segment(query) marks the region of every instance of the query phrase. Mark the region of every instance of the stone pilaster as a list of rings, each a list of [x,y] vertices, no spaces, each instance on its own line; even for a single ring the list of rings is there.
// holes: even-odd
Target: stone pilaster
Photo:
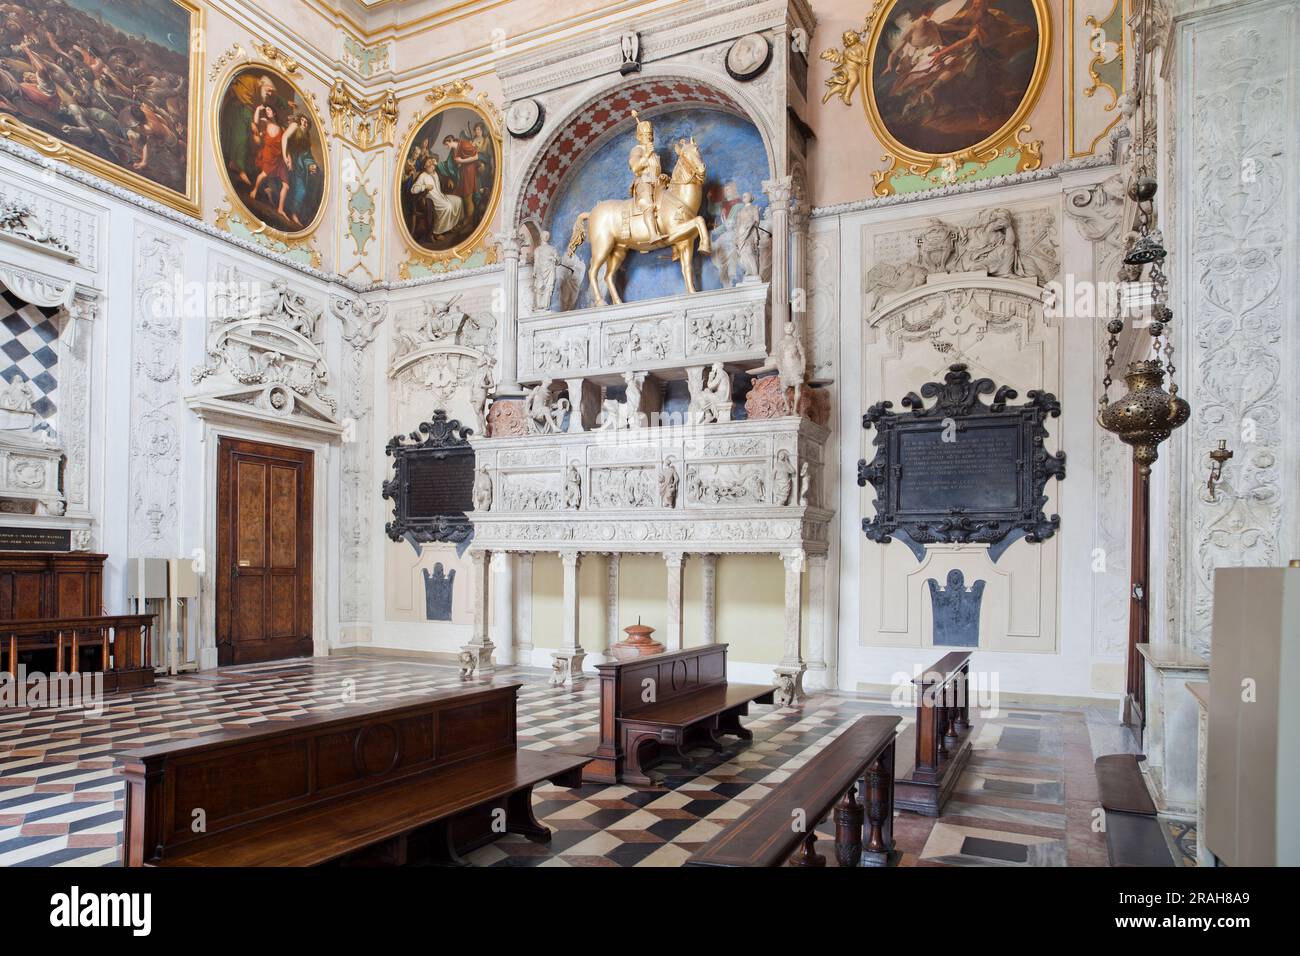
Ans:
[[[701,562],[703,617],[702,629],[704,644],[713,644],[717,642],[716,625],[716,580],[718,556],[714,554],[701,554],[700,558]]]
[[[683,591],[685,556],[682,552],[665,552],[663,556],[667,571],[667,600],[666,604],[667,624],[666,648],[669,652],[681,650],[683,646]]]

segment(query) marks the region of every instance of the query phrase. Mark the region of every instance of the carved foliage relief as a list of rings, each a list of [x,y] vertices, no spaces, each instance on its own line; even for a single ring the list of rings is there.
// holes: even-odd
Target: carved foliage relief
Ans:
[[[132,554],[144,557],[174,557],[178,546],[177,509],[181,459],[181,313],[184,304],[174,301],[183,267],[181,240],[155,230],[140,226],[135,236],[134,295],[132,322],[131,419],[129,463],[131,519],[129,529]]]
[[[1188,119],[1182,200],[1192,255],[1185,265],[1186,313],[1191,324],[1191,390],[1195,403],[1187,462],[1189,487],[1197,489],[1190,503],[1184,625],[1194,651],[1209,652],[1214,567],[1276,565],[1293,556],[1300,537],[1293,496],[1297,485],[1294,421],[1300,346],[1296,333],[1294,219],[1295,167],[1285,159],[1293,148],[1297,65],[1294,42],[1300,5],[1292,4],[1188,27],[1195,59],[1184,72],[1182,115]],[[1226,483],[1212,502],[1203,489],[1206,454],[1222,437],[1237,451]]]

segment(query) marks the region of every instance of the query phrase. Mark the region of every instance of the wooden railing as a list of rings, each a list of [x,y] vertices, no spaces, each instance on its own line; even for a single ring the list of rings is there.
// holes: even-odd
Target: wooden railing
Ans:
[[[897,802],[900,807],[930,816],[938,816],[970,755],[969,676],[970,652],[953,652],[944,656],[913,681],[916,691],[915,753],[912,767],[903,769],[897,780]]]
[[[0,623],[0,658],[8,664],[6,670],[17,678],[20,654],[36,651],[54,651],[54,674],[75,674],[86,669],[82,667],[83,652],[89,647],[98,651],[98,668],[89,668],[102,673],[106,692],[153,685],[154,673],[150,657],[150,637],[155,615],[102,615],[38,619]]]

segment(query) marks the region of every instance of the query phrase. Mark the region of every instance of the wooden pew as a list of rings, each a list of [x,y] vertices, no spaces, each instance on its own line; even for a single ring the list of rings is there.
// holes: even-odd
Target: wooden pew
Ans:
[[[550,841],[550,831],[536,820],[531,807],[532,787],[545,780],[576,787],[586,757],[516,750],[516,694],[520,683],[439,691],[412,700],[381,703],[269,725],[227,730],[209,736],[139,748],[123,753],[126,788],[125,864],[129,866],[306,866],[334,863],[462,862],[460,854],[510,831],[538,842]]]
[[[866,715],[858,720],[754,806],[689,858],[686,866],[752,867],[823,866],[826,860],[816,851],[816,826],[834,810],[836,829],[836,862],[842,866],[886,866],[894,845],[892,831],[895,740],[900,717]]]
[[[953,652],[947,654],[914,680],[917,698],[916,724],[909,732],[914,735],[914,756],[910,765],[900,766],[896,785],[898,807],[930,816],[939,816],[970,757],[971,749],[971,724],[969,714],[969,670],[970,652]]]
[[[600,739],[593,758],[584,771],[584,781],[651,785],[655,782],[644,772],[647,762],[659,748],[670,747],[689,764],[684,750],[700,744],[721,751],[720,735],[732,735],[748,741],[753,735],[739,723],[751,702],[772,704],[775,688],[767,684],[728,684],[726,677],[727,644],[714,644],[682,651],[652,655],[623,662],[615,661],[597,665],[600,681]]]
[[[152,686],[156,677],[150,658],[150,635],[155,615],[95,615],[17,620],[0,623],[0,658],[7,662],[7,670],[16,676],[21,654],[48,651],[54,665],[50,672],[58,674],[77,674],[91,670],[103,673],[103,688],[106,693]]]

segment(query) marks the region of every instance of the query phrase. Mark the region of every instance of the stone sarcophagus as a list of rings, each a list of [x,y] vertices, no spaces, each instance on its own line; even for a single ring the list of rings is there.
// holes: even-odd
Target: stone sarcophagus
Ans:
[[[550,378],[617,376],[629,368],[651,372],[723,361],[729,365],[755,367],[767,356],[767,283],[751,281],[729,289],[698,293],[687,298],[676,297],[558,313],[545,312],[518,318],[518,359],[520,380],[527,382]]]
[[[497,551],[540,551],[567,548],[596,551],[658,552],[671,545],[689,551],[721,553],[825,552],[831,511],[825,507],[820,484],[827,429],[807,419],[791,417],[777,420],[554,434],[501,439],[471,438],[478,466],[487,470],[491,483],[490,506],[471,511],[476,547]]]

